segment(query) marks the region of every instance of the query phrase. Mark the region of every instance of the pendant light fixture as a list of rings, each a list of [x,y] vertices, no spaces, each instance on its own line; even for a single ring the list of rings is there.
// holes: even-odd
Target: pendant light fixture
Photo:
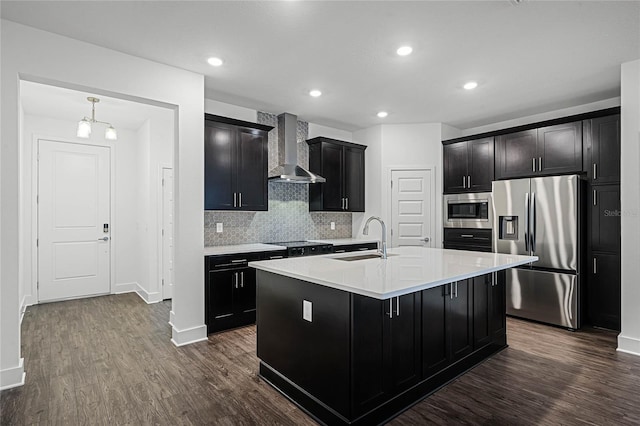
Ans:
[[[105,131],[105,139],[110,140],[117,140],[117,133],[114,127],[110,123],[96,120],[95,117],[95,104],[101,101],[100,99],[93,97],[88,97],[87,100],[92,103],[92,112],[91,117],[84,117],[78,124],[77,132],[77,136],[83,138],[87,138],[91,135],[93,123],[99,123],[108,125]]]

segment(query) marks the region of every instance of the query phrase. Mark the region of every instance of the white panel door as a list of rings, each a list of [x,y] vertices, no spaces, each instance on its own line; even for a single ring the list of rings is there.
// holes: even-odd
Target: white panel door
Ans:
[[[433,247],[432,237],[434,233],[433,225],[434,205],[432,198],[432,170],[392,170],[391,174],[392,182],[392,246],[422,246]]]
[[[38,296],[39,301],[57,300],[109,293],[110,289],[110,166],[110,148],[44,140],[38,140],[38,276],[39,285]]]
[[[163,299],[171,299],[173,294],[173,225],[173,170],[170,168],[163,168],[162,171],[162,264],[162,281],[163,285],[162,289]]]

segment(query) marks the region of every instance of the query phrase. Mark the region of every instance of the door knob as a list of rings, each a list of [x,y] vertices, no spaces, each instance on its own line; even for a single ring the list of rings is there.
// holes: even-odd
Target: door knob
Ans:
[[[108,241],[109,239],[109,237],[108,236],[104,236],[106,237],[98,238],[98,241]]]
[[[430,240],[430,238],[428,237],[426,237],[424,238],[423,239],[424,242],[429,242]]]

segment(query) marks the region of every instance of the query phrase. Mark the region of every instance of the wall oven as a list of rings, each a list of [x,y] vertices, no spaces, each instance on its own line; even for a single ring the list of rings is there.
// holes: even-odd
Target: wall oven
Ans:
[[[443,208],[444,208],[443,216],[444,228],[451,228],[492,229],[492,193],[467,193],[465,194],[449,194],[444,196]]]

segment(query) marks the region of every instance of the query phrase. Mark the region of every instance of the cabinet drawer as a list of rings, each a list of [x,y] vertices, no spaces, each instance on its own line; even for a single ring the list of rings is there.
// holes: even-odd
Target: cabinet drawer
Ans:
[[[491,246],[492,236],[492,230],[488,229],[473,229],[451,228],[444,228],[444,243],[464,243],[472,245],[486,245]]]
[[[247,267],[250,261],[264,260],[263,253],[243,253],[241,254],[227,255],[211,256],[207,256],[207,264],[209,270],[222,270],[226,269]]]

